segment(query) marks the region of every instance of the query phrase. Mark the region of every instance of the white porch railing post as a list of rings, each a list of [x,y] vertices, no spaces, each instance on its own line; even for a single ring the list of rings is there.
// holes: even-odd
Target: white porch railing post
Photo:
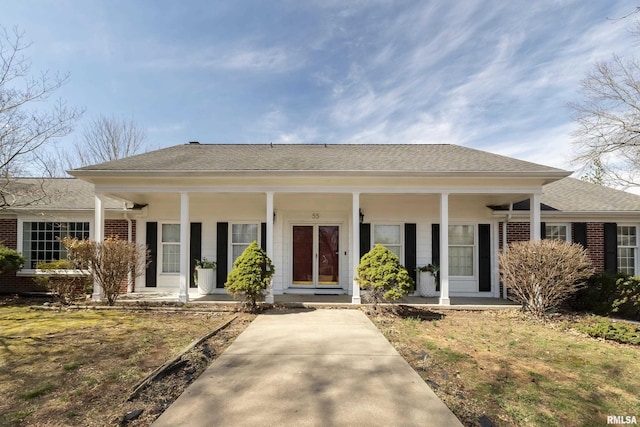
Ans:
[[[189,271],[190,267],[189,256],[189,234],[190,230],[189,221],[189,194],[185,192],[180,192],[180,262],[179,285],[179,292],[178,301],[182,303],[187,303],[189,300]]]
[[[530,239],[533,241],[537,241],[541,239],[541,225],[540,202],[540,194],[532,194],[530,197]]]
[[[449,211],[448,207],[449,195],[446,193],[442,193],[440,200],[440,264],[439,268],[440,280],[440,292],[439,305],[450,305],[449,290],[449,243],[448,239]]]
[[[274,210],[274,192],[267,192],[266,195],[266,249],[267,255],[273,263],[273,244]],[[273,283],[273,276],[271,282],[267,290],[267,294],[265,297],[265,302],[270,304],[274,304]]]
[[[104,196],[100,193],[95,193],[95,206],[94,233],[94,241],[99,242],[104,242]],[[101,301],[103,296],[103,291],[101,286],[99,283],[94,281],[93,287],[92,300],[95,301]]]
[[[353,284],[352,289],[352,304],[361,304],[360,289],[359,283],[357,281],[357,270],[360,260],[360,204],[359,202],[360,194],[354,192],[352,195],[352,207],[351,238],[352,248],[350,257],[352,262],[352,280]]]

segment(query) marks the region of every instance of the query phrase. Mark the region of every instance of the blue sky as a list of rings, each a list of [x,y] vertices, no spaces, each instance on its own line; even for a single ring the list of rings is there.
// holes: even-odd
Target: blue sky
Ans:
[[[631,12],[637,4],[627,1],[506,1],[436,1],[330,0],[313,2],[295,1],[187,1],[2,0],[0,26],[21,28],[34,44],[27,52],[35,70],[48,69],[71,73],[71,79],[58,96],[86,111],[75,132],[60,142],[64,145],[76,140],[84,123],[102,114],[130,117],[147,130],[150,149],[196,141],[212,143],[453,143],[572,170],[571,112],[565,105],[579,96],[579,83],[596,60],[607,60],[615,52],[625,56],[638,48],[629,32],[632,20],[610,21]]]

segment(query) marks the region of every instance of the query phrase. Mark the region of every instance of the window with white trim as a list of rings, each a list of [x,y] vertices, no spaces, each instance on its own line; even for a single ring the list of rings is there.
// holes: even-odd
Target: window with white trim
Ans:
[[[162,236],[161,235],[162,273],[180,273],[180,224],[162,224],[161,230]]]
[[[46,262],[63,259],[66,259],[67,255],[65,248],[61,241],[62,238],[67,237],[76,238],[80,240],[90,239],[90,222],[41,221],[23,221],[23,230],[22,253],[26,260],[25,264],[25,268],[34,270],[39,262]]]
[[[636,226],[617,226],[617,263],[618,271],[626,275],[635,275],[636,265],[637,241],[637,230]]]
[[[259,242],[259,224],[232,224],[231,237],[231,266],[235,261],[249,245],[254,241]]]
[[[390,251],[394,253],[402,260],[402,228],[400,225],[374,224],[373,245],[380,244],[386,247]]]
[[[475,245],[475,225],[449,225],[448,235],[449,239],[449,275],[453,276],[466,277],[474,276],[474,263]]]
[[[565,224],[545,224],[545,239],[555,239],[565,241],[569,241],[570,239],[568,226]]]

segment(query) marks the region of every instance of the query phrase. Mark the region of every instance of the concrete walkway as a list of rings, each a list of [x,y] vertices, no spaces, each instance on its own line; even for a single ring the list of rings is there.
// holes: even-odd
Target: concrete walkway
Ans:
[[[462,426],[458,420],[360,310],[272,311],[259,316],[228,348],[155,422],[154,426],[422,426]]]

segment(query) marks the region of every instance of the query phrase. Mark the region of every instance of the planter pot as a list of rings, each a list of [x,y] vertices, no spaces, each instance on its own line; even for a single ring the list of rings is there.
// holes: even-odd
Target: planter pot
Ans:
[[[214,293],[215,285],[215,269],[206,269],[196,268],[197,280],[198,290],[200,294],[210,294]]]
[[[439,291],[436,291],[435,279],[431,273],[427,272],[419,272],[418,279],[418,292],[421,296],[428,297],[434,297],[439,295]]]

